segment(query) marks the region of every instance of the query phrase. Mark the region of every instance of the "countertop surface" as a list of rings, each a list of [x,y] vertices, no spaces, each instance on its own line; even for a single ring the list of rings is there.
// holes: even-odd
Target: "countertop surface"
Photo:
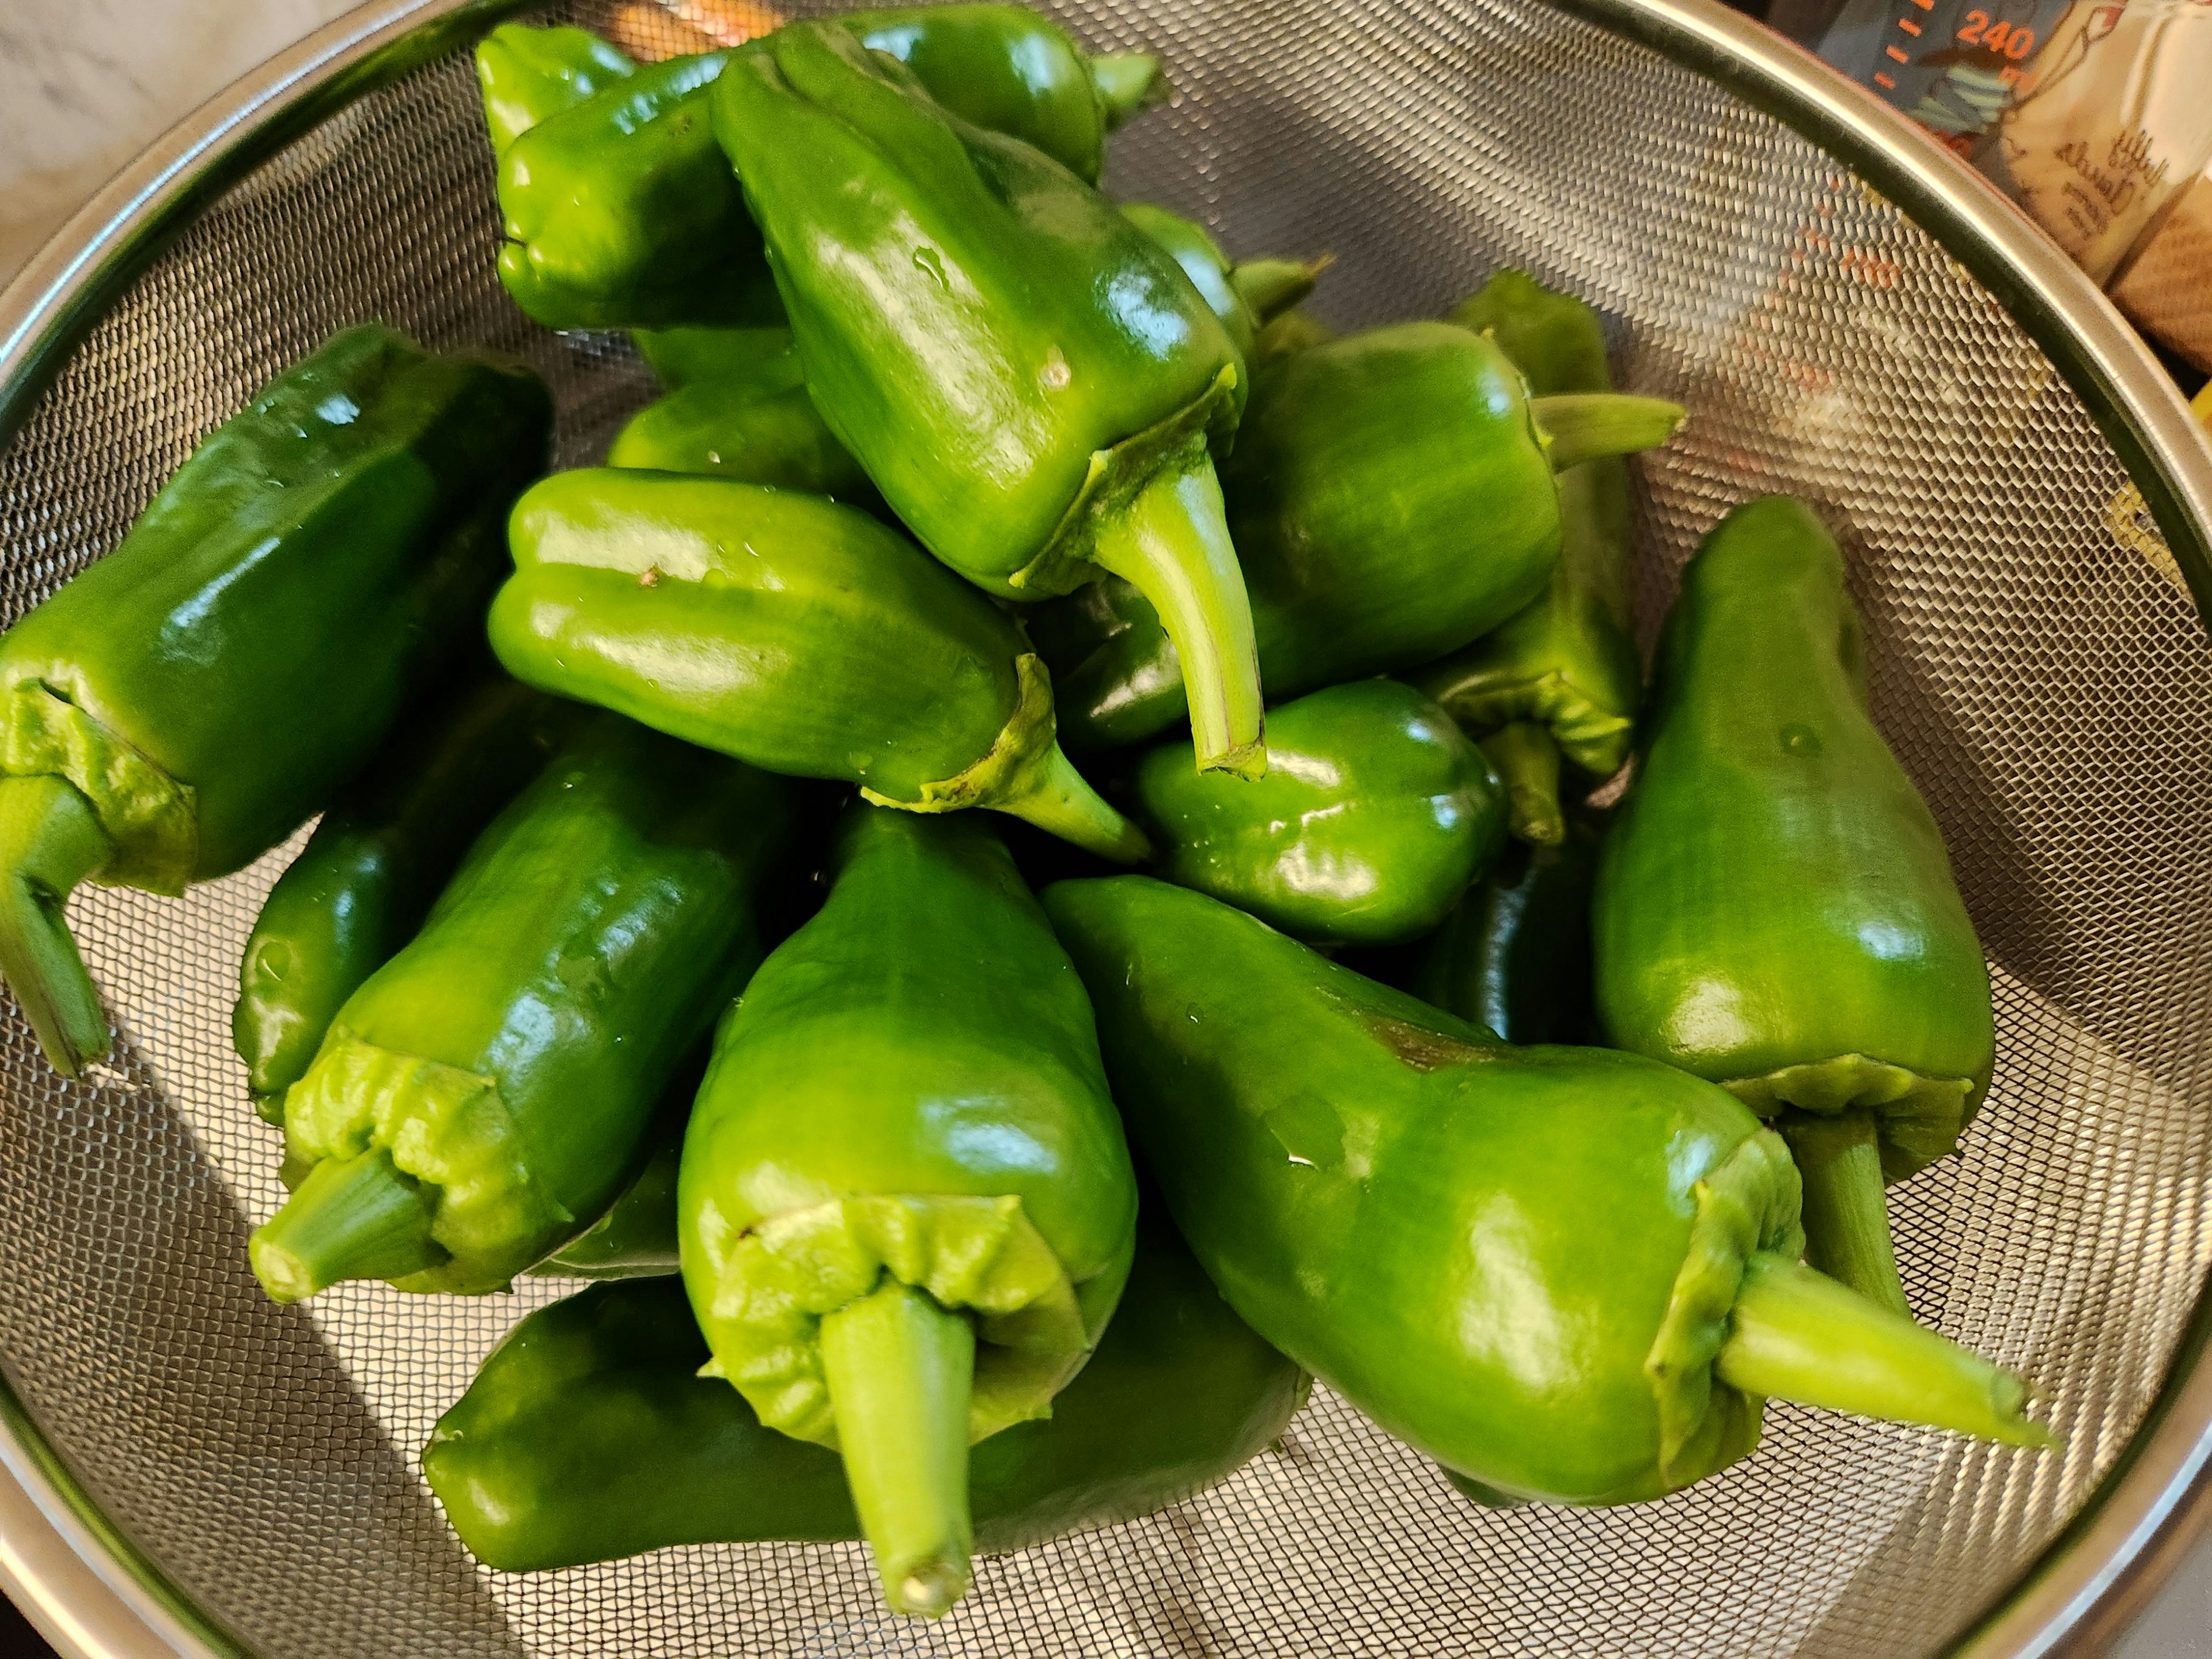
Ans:
[[[162,131],[233,79],[321,24],[350,9],[353,0],[0,0],[0,285],[100,185]],[[2212,1536],[2207,1538],[2115,1652],[2118,1659],[2212,1659]],[[0,1609],[0,1653],[33,1653],[37,1640]]]

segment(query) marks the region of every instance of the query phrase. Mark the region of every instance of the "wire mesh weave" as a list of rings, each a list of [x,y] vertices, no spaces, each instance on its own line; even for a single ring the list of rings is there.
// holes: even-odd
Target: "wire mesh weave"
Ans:
[[[2212,925],[2212,656],[2179,584],[2112,504],[2126,480],[2105,441],[2035,347],[1932,241],[1805,141],[1654,54],[1523,0],[1102,0],[1068,16],[1093,46],[1161,51],[1180,95],[1116,140],[1109,186],[1206,217],[1237,253],[1335,252],[1318,310],[1340,325],[1434,313],[1505,263],[1578,290],[1607,313],[1623,383],[1689,405],[1686,431],[1643,469],[1644,612],[1656,617],[1680,560],[1727,505],[1771,488],[1811,495],[1843,534],[1870,635],[1875,713],[1942,822],[1996,973],[2000,1054],[1990,1101],[1961,1152],[1893,1194],[1904,1275],[1919,1315],[2042,1382],[2069,1449],[2043,1457],[1779,1407],[1752,1460],[1665,1503],[1621,1510],[1479,1510],[1340,1402],[1320,1395],[1282,1444],[1221,1488],[1149,1520],[982,1565],[972,1598],[932,1627],[888,1620],[859,1547],[695,1547],[599,1568],[510,1579],[477,1569],[442,1524],[416,1462],[431,1425],[505,1328],[555,1290],[466,1301],[343,1285],[303,1310],[269,1305],[246,1271],[245,1234],[279,1201],[275,1137],[252,1117],[226,1035],[238,953],[262,896],[295,846],[179,901],[86,889],[71,914],[124,1033],[115,1060],[83,1087],[59,1084],[9,1005],[0,1029],[0,1364],[55,1444],[106,1512],[217,1622],[266,1655],[1893,1655],[1936,1647],[2005,1587],[2117,1455],[2151,1396],[2212,1253],[2205,1095]],[[490,163],[465,56],[368,95],[218,201],[99,324],[0,465],[0,612],[10,620],[114,543],[167,473],[262,380],[342,324],[380,316],[438,345],[484,341],[527,356],[556,390],[564,464],[591,459],[650,386],[624,343],[534,330],[497,289]]]

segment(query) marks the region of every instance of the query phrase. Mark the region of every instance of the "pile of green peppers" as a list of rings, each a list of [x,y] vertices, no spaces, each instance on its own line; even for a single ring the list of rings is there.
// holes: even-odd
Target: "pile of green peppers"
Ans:
[[[1304,310],[1327,258],[1233,259],[1202,224],[1097,191],[1107,133],[1166,92],[1152,56],[1095,55],[1018,5],[962,4],[789,23],[733,49],[643,65],[580,28],[501,26],[477,50],[505,228],[497,272],[527,314],[554,328],[626,328],[663,386],[595,465],[544,477],[550,404],[527,373],[362,325],[282,373],[191,456],[116,550],[0,636],[0,971],[55,1067],[75,1076],[107,1051],[110,1028],[62,908],[82,878],[167,891],[239,870],[321,813],[246,941],[233,1030],[246,1097],[281,1133],[285,1201],[252,1233],[251,1264],[270,1296],[492,1293],[524,1278],[590,1282],[520,1320],[434,1431],[422,1468],[465,1543],[490,1567],[532,1572],[698,1542],[866,1539],[893,1610],[941,1615],[968,1589],[973,1558],[1153,1513],[1263,1455],[1320,1378],[1484,1504],[1653,1500],[1753,1454],[1769,1397],[2045,1447],[2021,1379],[1911,1322],[1886,1220],[1883,1188],[1953,1150],[1991,1087],[1989,975],[1934,819],[1873,721],[1845,563],[1820,514],[1784,497],[1729,513],[1684,571],[1647,690],[1630,604],[1636,453],[1665,442],[1683,411],[1617,391],[1598,314],[1521,272],[1500,272],[1448,316],[1337,334]]]

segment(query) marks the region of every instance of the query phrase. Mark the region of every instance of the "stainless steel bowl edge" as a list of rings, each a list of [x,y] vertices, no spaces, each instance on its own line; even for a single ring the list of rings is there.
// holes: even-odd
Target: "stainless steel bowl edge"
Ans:
[[[1905,210],[2010,311],[2078,392],[2135,477],[2203,616],[2212,621],[2212,452],[2160,366],[2100,292],[1990,185],[1911,122],[1791,44],[1712,0],[1551,0],[1707,76],[1834,153]],[[0,296],[0,446],[6,443],[96,316],[203,205],[289,142],[355,100],[489,27],[528,0],[371,0],[246,76],[172,129],[65,225]],[[2212,1292],[2200,1299],[2153,1408],[2118,1463],[2028,1571],[1951,1650],[1964,1659],[2097,1651],[2133,1617],[2212,1510]],[[74,1659],[141,1659],[173,1653],[231,1656],[243,1652],[104,1516],[0,1377],[0,1458],[70,1551],[149,1627],[141,1646],[115,1621],[78,1617],[73,1603],[86,1579],[50,1553],[0,1547],[0,1588],[32,1607]]]

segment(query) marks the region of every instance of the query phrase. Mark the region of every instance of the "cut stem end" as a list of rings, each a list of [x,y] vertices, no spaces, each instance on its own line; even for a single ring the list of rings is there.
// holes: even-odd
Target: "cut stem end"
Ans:
[[[972,1537],[968,1486],[968,1429],[975,1355],[974,1328],[966,1316],[947,1311],[923,1291],[887,1277],[876,1290],[821,1319],[819,1351],[854,1504],[878,1564],[886,1601],[894,1611],[911,1616],[939,1618],[957,1603],[968,1588]]]
[[[1559,801],[1561,753],[1547,728],[1531,722],[1517,721],[1508,724],[1479,740],[1479,744],[1498,773],[1507,790],[1511,834],[1533,846],[1557,846],[1565,841],[1565,823]]]
[[[1259,777],[1266,772],[1261,689],[1249,597],[1226,521],[1221,491],[1211,458],[1200,445],[1187,461],[1162,469],[1098,527],[1091,556],[1100,567],[1131,582],[1155,608],[1181,661],[1199,769]]]
[[[1162,74],[1158,58],[1148,53],[1103,54],[1091,58],[1091,76],[1106,131],[1113,131],[1140,112],[1167,101],[1174,89]]]
[[[1134,866],[1151,857],[1152,847],[1141,830],[1097,793],[1055,742],[1048,746],[1026,776],[991,805],[1113,863]]]
[[[1532,398],[1529,409],[1547,441],[1548,459],[1555,474],[1601,457],[1627,455],[1664,444],[1681,423],[1686,412],[1681,405],[1662,399],[1620,393],[1564,393]]]
[[[1879,1419],[1947,1429],[2008,1444],[2050,1449],[2063,1443],[2049,1429],[2022,1414],[2028,1390],[2021,1378],[1811,1268],[1767,1251],[1751,1256],[1732,1316],[1732,1329],[1714,1364],[1719,1379],[1747,1395],[1784,1399]]]
[[[379,1150],[345,1160],[327,1159],[316,1163],[273,1218],[252,1235],[249,1249],[253,1269],[273,1301],[299,1302],[343,1279],[391,1279],[441,1266],[451,1257],[431,1237],[431,1212],[418,1184],[396,1169],[388,1152]]]
[[[64,778],[43,775],[0,779],[0,974],[12,989],[51,1065],[64,1077],[75,1078],[109,1053],[112,1035],[99,997],[67,925],[65,903],[75,885],[107,864],[116,850],[87,798]]]

